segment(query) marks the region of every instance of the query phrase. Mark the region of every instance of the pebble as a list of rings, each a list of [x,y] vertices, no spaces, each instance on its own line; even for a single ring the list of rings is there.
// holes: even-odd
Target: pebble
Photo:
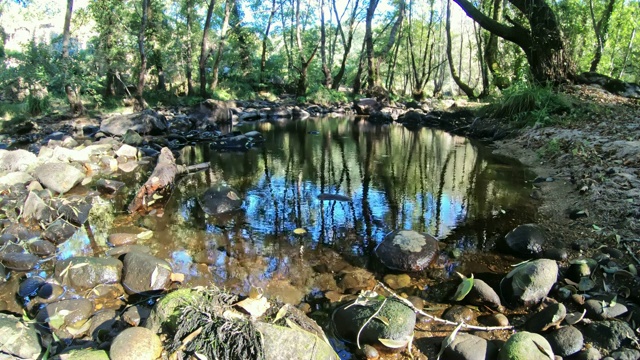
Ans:
[[[454,305],[447,310],[443,315],[443,319],[455,322],[460,323],[460,322],[469,323],[476,317],[473,310],[466,306],[458,305]]]
[[[504,314],[500,313],[494,313],[496,314],[492,314],[484,316],[478,319],[482,322],[482,323],[488,326],[508,326],[510,325],[509,320]]]

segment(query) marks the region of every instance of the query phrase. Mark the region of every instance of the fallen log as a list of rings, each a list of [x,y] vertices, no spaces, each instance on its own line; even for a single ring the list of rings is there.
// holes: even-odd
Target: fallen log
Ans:
[[[189,166],[177,165],[174,157],[170,149],[165,147],[161,149],[156,166],[147,181],[141,187],[132,201],[129,205],[128,210],[131,214],[142,210],[144,211],[158,199],[162,197],[159,193],[170,190],[171,185],[175,182],[176,176],[185,173],[203,170],[210,167],[210,163],[202,163]]]

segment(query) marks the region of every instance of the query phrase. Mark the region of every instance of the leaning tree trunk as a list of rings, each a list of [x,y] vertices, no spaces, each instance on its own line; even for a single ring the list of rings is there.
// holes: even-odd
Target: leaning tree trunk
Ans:
[[[211,0],[208,7],[203,31],[203,35],[201,45],[201,49],[199,61],[199,72],[200,90],[200,94],[203,98],[207,98],[206,83],[206,74],[205,69],[207,60],[210,54],[210,50],[208,48],[208,36],[210,29],[211,20],[213,9],[215,5],[215,0]]]
[[[211,84],[211,90],[214,91],[217,89],[219,78],[219,68],[225,47],[228,29],[229,20],[231,12],[231,8],[236,5],[234,0],[227,0],[225,6],[225,10],[223,22],[221,30],[220,38],[217,49],[213,67],[212,74],[213,78]]]
[[[446,37],[446,47],[447,57],[449,65],[451,75],[453,79],[457,85],[466,95],[470,99],[474,99],[475,97],[473,89],[462,81],[456,70],[453,62],[452,49],[451,31],[450,30],[451,26],[450,22],[451,8],[450,10],[451,1],[447,0],[446,17],[445,29]]]

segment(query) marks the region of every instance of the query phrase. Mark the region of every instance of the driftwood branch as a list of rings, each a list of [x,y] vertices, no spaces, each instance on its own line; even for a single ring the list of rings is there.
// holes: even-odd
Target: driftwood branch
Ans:
[[[463,328],[471,330],[489,331],[504,330],[509,330],[513,329],[513,326],[500,326],[486,327],[470,325],[465,323],[459,323],[446,320],[429,314],[417,308],[408,300],[398,295],[392,290],[382,283],[378,281],[378,286],[382,288],[395,298],[403,302],[418,314],[425,317],[440,323],[447,325],[456,326],[460,326]]]

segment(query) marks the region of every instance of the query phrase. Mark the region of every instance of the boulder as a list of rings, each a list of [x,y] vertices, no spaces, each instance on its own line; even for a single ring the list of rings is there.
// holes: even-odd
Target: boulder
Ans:
[[[444,350],[444,358],[450,360],[484,360],[495,359],[498,354],[498,348],[491,342],[478,336],[464,333],[458,333],[450,346]]]
[[[532,332],[544,332],[552,327],[557,326],[565,319],[567,313],[566,308],[562,303],[554,303],[556,304],[551,304],[538,312],[533,314],[527,321],[525,324],[525,330]]]
[[[141,327],[131,327],[119,333],[111,344],[109,356],[111,360],[155,360],[159,358],[163,349],[161,340],[155,333],[148,329]]]
[[[39,262],[40,258],[32,254],[27,253],[15,252],[9,252],[0,255],[0,262],[6,268],[11,270],[22,271],[29,271],[35,268]]]
[[[582,333],[576,328],[572,326],[566,326],[552,332],[545,336],[552,348],[555,354],[564,357],[566,357],[574,354],[581,350],[584,344],[584,339]]]
[[[0,172],[16,172],[14,171],[28,172],[34,167],[37,161],[36,155],[26,150],[19,149],[11,151],[4,150],[0,150]]]
[[[556,282],[558,274],[558,266],[556,261],[547,259],[538,259],[519,265],[505,276],[500,284],[501,294],[507,305],[514,307],[520,305],[528,307],[538,303],[548,294],[551,288]]]
[[[202,195],[198,197],[198,202],[203,210],[208,215],[217,215],[234,211],[240,209],[242,205],[242,199],[234,189],[224,184],[218,184],[206,190]]]
[[[504,239],[508,249],[512,254],[526,258],[539,257],[542,253],[543,249],[542,248],[545,242],[545,237],[543,232],[540,227],[534,224],[525,224],[517,227],[507,234]]]
[[[32,176],[25,172],[17,171],[15,172],[11,172],[5,175],[0,177],[0,189],[4,189],[16,185],[23,185],[29,183],[35,179]]]
[[[38,223],[49,223],[54,216],[54,210],[35,192],[31,191],[28,195],[23,206],[22,214],[23,220],[28,221],[33,220]]]
[[[498,360],[554,360],[554,354],[551,346],[545,338],[539,334],[522,331],[512,335],[503,346],[500,351],[498,358]]]
[[[354,105],[357,115],[370,115],[374,111],[378,111],[383,107],[376,99],[372,98],[363,98],[355,101]]]
[[[38,181],[47,188],[58,193],[63,194],[71,190],[74,186],[82,181],[85,177],[84,173],[72,165],[64,163],[47,163],[41,165],[36,168],[34,174]]]
[[[465,300],[474,305],[481,306],[485,305],[491,308],[498,309],[501,305],[500,298],[493,288],[488,285],[487,283],[480,279],[474,279],[473,287],[469,293],[465,298]]]
[[[170,265],[167,261],[160,259],[148,254],[137,252],[130,252],[125,255],[123,263],[123,279],[122,284],[128,294],[144,293],[144,292],[164,290],[171,280],[172,269]]]
[[[325,340],[310,332],[306,331],[299,327],[295,328],[285,327],[263,322],[256,322],[255,327],[261,334],[263,338],[264,350],[264,360],[292,359],[309,360],[336,360],[340,359],[331,346]]]
[[[0,337],[3,341],[0,341],[0,352],[5,355],[23,359],[34,359],[38,358],[42,351],[38,334],[33,324],[24,323],[20,318],[7,314],[0,313]]]
[[[75,196],[73,197],[67,197],[56,202],[58,215],[69,222],[76,225],[81,226],[87,221],[93,205],[91,197],[83,197]]]
[[[371,111],[367,119],[370,122],[374,124],[387,124],[393,122],[393,119],[391,115],[385,112],[377,111]]]
[[[119,136],[123,136],[128,130],[132,130],[140,134],[160,134],[166,132],[168,125],[166,119],[161,115],[154,111],[149,109],[142,112],[125,115],[115,115],[103,120],[100,125],[100,131],[112,135]]]
[[[638,339],[634,331],[626,322],[614,320],[607,320],[603,321],[595,321],[583,328],[583,333],[587,341],[592,342],[599,347],[611,351],[617,350],[622,346],[630,345],[638,340]]]
[[[427,267],[435,258],[438,252],[438,241],[433,237],[427,234],[418,232],[411,230],[397,230],[385,236],[384,240],[375,248],[375,253],[379,260],[387,267],[391,269],[408,272],[413,271],[420,271]]]
[[[78,291],[89,290],[101,284],[112,284],[120,282],[123,265],[118,259],[112,258],[82,257],[73,257],[56,263],[54,273],[56,278],[60,283],[69,285]]]
[[[93,313],[93,302],[86,299],[68,299],[49,304],[40,309],[35,318],[39,323],[47,323],[57,336],[61,339],[69,340],[75,337],[79,337],[88,332],[90,325],[87,321]]]
[[[196,117],[198,120],[197,128],[203,129],[209,126],[214,126],[217,124],[223,124],[230,123],[232,120],[231,104],[220,100],[207,99],[200,104]]]
[[[380,339],[393,341],[399,344],[404,342],[408,343],[412,339],[416,318],[415,312],[403,302],[394,298],[381,299],[377,298],[370,298],[363,304],[356,304],[353,300],[337,308],[332,314],[331,321],[334,332],[338,337],[347,342],[357,344],[380,344]],[[375,317],[371,318],[376,313]]]
[[[72,237],[77,230],[75,226],[68,222],[62,219],[57,219],[52,223],[48,226],[43,234],[43,238],[47,239],[55,244],[60,244]]]

